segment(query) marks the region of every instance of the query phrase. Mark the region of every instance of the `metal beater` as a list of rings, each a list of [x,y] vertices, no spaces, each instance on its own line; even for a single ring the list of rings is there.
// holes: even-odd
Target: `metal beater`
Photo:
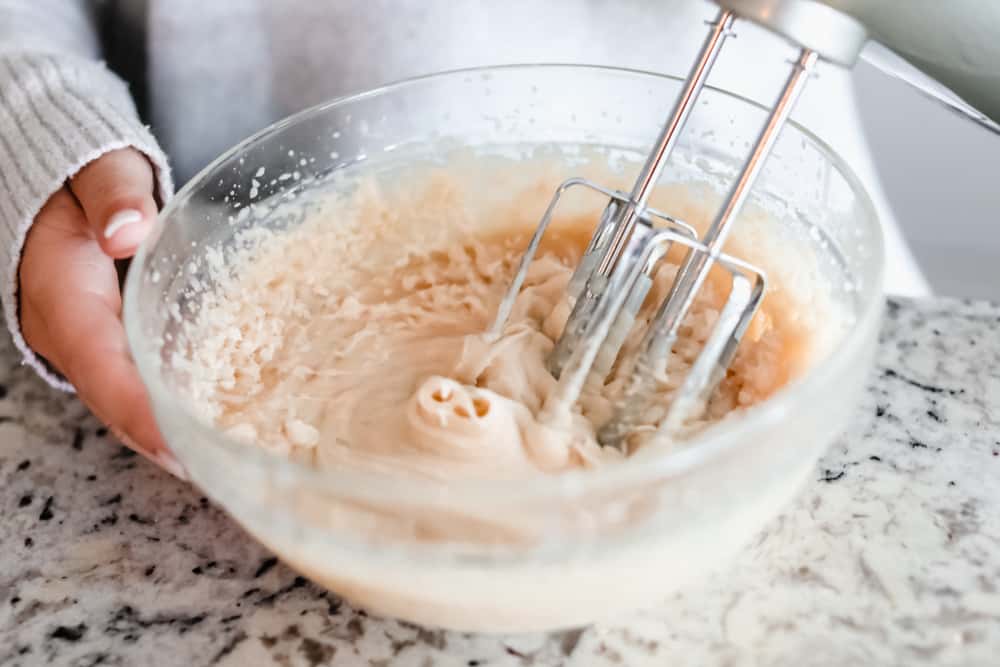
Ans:
[[[619,447],[649,408],[653,387],[675,369],[669,368],[670,353],[682,322],[713,265],[724,268],[732,277],[731,291],[704,346],[657,427],[657,436],[669,437],[681,425],[700,414],[731,363],[739,343],[763,298],[767,278],[757,267],[720,252],[732,225],[818,58],[847,68],[854,65],[866,44],[869,30],[893,51],[875,45],[863,55],[870,62],[991,131],[1000,134],[1000,95],[995,85],[1000,47],[1000,6],[994,3],[863,0],[714,0],[721,8],[670,116],[630,193],[616,192],[579,177],[568,180],[557,189],[528,246],[489,333],[500,335],[560,197],[571,187],[593,190],[609,198],[594,234],[566,289],[573,308],[564,330],[547,362],[558,382],[557,390],[543,409],[543,419],[577,400],[589,378],[602,381],[609,373],[649,291],[657,265],[674,243],[687,250],[673,283],[644,334],[634,364],[624,370],[628,377],[624,396],[612,418],[599,429],[600,443]],[[737,16],[758,24],[799,46],[800,52],[752,150],[710,226],[700,239],[691,227],[647,206],[647,201]],[[939,77],[935,81],[894,54],[912,54]],[[979,110],[963,99],[963,95],[979,101]]]
[[[609,201],[566,291],[573,309],[548,361],[549,369],[558,380],[558,387],[542,411],[551,411],[576,402],[591,374],[602,380],[610,371],[650,289],[657,265],[674,243],[687,249],[670,290],[647,328],[632,367],[625,370],[629,379],[614,416],[598,430],[601,444],[622,447],[624,437],[632,431],[648,408],[656,382],[673,372],[668,362],[681,325],[713,265],[722,266],[732,277],[732,288],[710,335],[658,427],[658,434],[669,435],[685,422],[701,415],[712,392],[722,380],[740,341],[763,298],[767,278],[760,269],[720,251],[732,225],[819,56],[813,48],[802,48],[763,128],[715,218],[700,240],[691,227],[647,206],[648,199],[689,116],[726,38],[731,35],[736,14],[724,8],[715,20],[673,110],[630,193],[614,191],[582,178],[570,178],[557,189],[527,248],[489,332],[497,336],[502,332],[531,262],[562,195],[571,188],[586,188],[606,196]]]

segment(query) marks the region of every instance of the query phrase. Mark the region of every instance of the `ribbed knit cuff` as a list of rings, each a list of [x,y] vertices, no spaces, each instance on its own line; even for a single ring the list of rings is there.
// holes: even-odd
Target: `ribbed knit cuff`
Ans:
[[[21,332],[18,315],[18,271],[23,245],[32,221],[48,199],[84,166],[107,152],[132,146],[146,155],[155,167],[158,197],[162,203],[173,194],[173,186],[166,158],[147,128],[138,119],[134,104],[124,83],[101,63],[80,58],[29,53],[0,54],[0,228],[0,267],[4,271],[1,297],[7,325],[25,361],[53,386],[72,392],[72,386],[54,373],[27,345]]]

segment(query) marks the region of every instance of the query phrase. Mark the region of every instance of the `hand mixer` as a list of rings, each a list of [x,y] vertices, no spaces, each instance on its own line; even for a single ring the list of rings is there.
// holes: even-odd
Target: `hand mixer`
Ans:
[[[658,425],[656,437],[670,437],[682,424],[702,414],[713,391],[724,377],[740,341],[764,298],[766,279],[761,269],[721,251],[726,239],[766,159],[818,59],[847,67],[853,66],[868,38],[865,24],[849,14],[812,0],[715,0],[721,7],[677,100],[630,193],[614,191],[583,178],[571,178],[557,188],[530,241],[489,331],[496,336],[502,332],[532,261],[561,197],[572,188],[595,190],[609,199],[594,233],[566,289],[572,309],[562,333],[548,359],[549,369],[559,382],[543,408],[543,415],[576,402],[588,381],[602,381],[611,370],[649,292],[658,264],[674,243],[686,250],[670,289],[646,329],[634,358],[625,370],[626,388],[613,416],[598,431],[600,443],[621,448],[649,409],[655,385],[671,375],[670,354],[682,323],[713,266],[719,266],[731,275],[731,288],[704,345]],[[690,226],[646,205],[651,194],[737,17],[753,20],[795,43],[800,49],[784,85],[746,159],[709,226],[700,238]],[[922,85],[922,89],[994,130],[1000,127],[955,96],[936,94],[934,88]]]

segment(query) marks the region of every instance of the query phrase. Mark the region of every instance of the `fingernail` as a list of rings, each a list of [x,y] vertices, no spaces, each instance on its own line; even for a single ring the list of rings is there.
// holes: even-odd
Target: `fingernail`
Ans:
[[[143,221],[143,215],[140,211],[133,209],[126,209],[118,212],[111,216],[104,231],[104,236],[109,239],[113,237],[118,231],[125,227]]]
[[[138,446],[132,439],[116,429],[112,429],[112,433],[120,442],[143,456],[175,477],[183,481],[188,481],[189,479],[185,469],[169,450],[150,451]]]
[[[161,452],[154,457],[154,462],[176,478],[184,481],[188,481],[188,476],[185,470],[178,460],[174,458],[171,454]]]

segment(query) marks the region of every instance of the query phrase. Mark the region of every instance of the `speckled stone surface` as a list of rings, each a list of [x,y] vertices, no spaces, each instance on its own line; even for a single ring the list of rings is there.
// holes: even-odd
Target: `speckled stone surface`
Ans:
[[[2,665],[382,665],[846,665],[1000,665],[1000,306],[932,300],[890,302],[876,367],[851,430],[831,448],[794,505],[769,524],[732,569],[646,613],[620,619],[617,623],[554,635],[491,637],[435,631],[365,615],[280,565],[195,490],[163,474],[115,443],[74,399],[51,392],[17,362],[8,343],[0,346],[0,659]]]

